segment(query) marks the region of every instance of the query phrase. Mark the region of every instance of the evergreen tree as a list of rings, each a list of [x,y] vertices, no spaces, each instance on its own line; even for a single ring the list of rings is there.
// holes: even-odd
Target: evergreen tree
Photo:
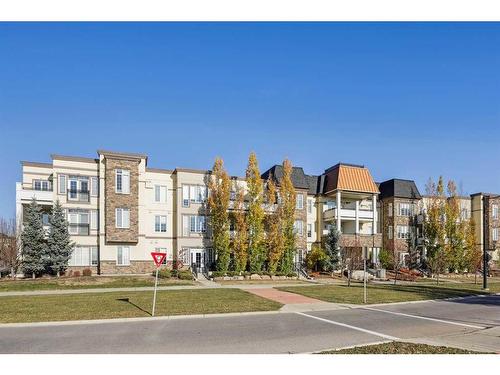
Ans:
[[[324,241],[325,251],[328,257],[327,262],[327,270],[331,272],[338,269],[340,260],[339,251],[340,243],[340,239],[341,233],[333,226],[331,226],[330,230]]]
[[[222,158],[216,158],[210,179],[208,184],[209,188],[208,206],[210,215],[210,223],[212,231],[212,243],[217,257],[216,262],[217,271],[224,272],[228,271],[230,260],[230,245],[229,222],[229,215],[228,211],[230,199],[230,194],[231,184],[229,176],[225,170],[223,164]]]
[[[61,204],[57,201],[54,205],[50,219],[50,233],[47,241],[48,245],[48,268],[50,272],[59,276],[67,267],[74,245],[71,241],[68,229],[68,223],[65,218]]]
[[[284,274],[289,274],[293,272],[293,262],[296,251],[296,235],[294,225],[295,217],[296,195],[295,189],[292,182],[292,163],[288,160],[283,161],[283,176],[280,182],[280,193],[282,209],[282,222],[284,241],[284,249],[282,258],[280,264],[280,271]]]
[[[36,201],[34,197],[26,209],[24,228],[21,235],[22,247],[22,261],[21,268],[25,274],[31,274],[33,278],[43,273],[47,262],[47,246],[45,238],[45,233],[43,227],[41,213],[41,208]]]
[[[263,200],[264,196],[263,187],[263,183],[260,172],[256,155],[253,151],[249,156],[248,164],[246,172],[246,179],[248,191],[249,206],[247,219],[249,235],[249,268],[251,272],[261,272],[266,258],[266,251],[264,233],[264,220],[265,214],[263,206]]]

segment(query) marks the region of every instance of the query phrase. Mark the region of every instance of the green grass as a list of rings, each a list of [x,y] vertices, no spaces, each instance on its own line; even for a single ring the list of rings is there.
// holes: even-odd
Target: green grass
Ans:
[[[318,354],[485,354],[483,353],[442,346],[435,346],[423,344],[419,344],[400,342],[389,342],[391,343],[386,343],[374,345],[362,346],[346,349],[327,351],[321,352]]]
[[[151,315],[153,292],[121,292],[49,295],[0,297],[0,323],[101,319],[114,318],[146,317]],[[279,309],[282,305],[238,289],[208,289],[204,290],[180,290],[158,291],[155,316],[168,315],[203,314],[255,311],[267,311]]]
[[[95,288],[121,288],[144,287],[154,286],[154,276],[144,275],[146,276],[101,276],[79,277],[44,278],[36,279],[0,280],[0,292],[19,291],[52,290],[80,289]],[[194,281],[174,279],[158,279],[158,285],[163,286],[186,285],[194,285]]]
[[[482,291],[480,284],[475,285],[472,283],[443,283],[438,286],[434,284],[415,283],[411,285],[407,284],[403,285],[393,285],[369,284],[367,287],[367,303],[386,303],[448,298],[455,297],[460,297],[478,294],[487,294],[488,292]],[[352,283],[349,288],[347,284],[282,287],[277,288],[277,289],[303,295],[309,297],[333,303],[363,304],[363,284],[359,283]],[[500,292],[500,283],[489,283],[490,290],[489,293],[495,293]]]

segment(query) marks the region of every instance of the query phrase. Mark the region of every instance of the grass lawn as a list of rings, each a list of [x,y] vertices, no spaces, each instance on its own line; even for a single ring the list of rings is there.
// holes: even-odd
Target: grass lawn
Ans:
[[[488,293],[481,290],[481,284],[465,283],[443,283],[438,286],[434,283],[425,284],[423,283],[416,283],[411,285],[407,284],[403,285],[369,284],[367,288],[367,302],[372,304],[375,303],[385,303],[448,298]],[[339,285],[294,286],[292,287],[279,287],[277,289],[307,296],[328,302],[338,303],[359,304],[363,303],[363,283],[352,283],[349,288],[347,284]],[[500,292],[500,283],[489,283],[489,293],[495,293]]]
[[[0,297],[0,323],[25,322],[77,320],[138,317],[145,317],[151,314],[153,291],[145,292],[120,292],[29,296]],[[200,314],[278,310],[282,305],[238,289],[207,289],[205,290],[180,290],[158,291],[155,315],[171,315]]]
[[[142,276],[101,276],[79,277],[43,278],[36,279],[0,280],[0,292],[19,291],[50,290],[63,289],[109,288],[134,287],[143,287],[154,286],[155,277],[148,275]],[[194,281],[174,279],[158,279],[158,285],[162,286],[185,285],[194,285]]]
[[[273,284],[271,285],[278,284],[297,284],[312,285],[309,282],[301,280],[218,280],[217,283],[223,285],[268,285]]]
[[[437,346],[400,342],[392,342],[380,344],[357,347],[346,349],[327,351],[322,352],[318,354],[485,354],[478,352],[470,351],[442,346]]]

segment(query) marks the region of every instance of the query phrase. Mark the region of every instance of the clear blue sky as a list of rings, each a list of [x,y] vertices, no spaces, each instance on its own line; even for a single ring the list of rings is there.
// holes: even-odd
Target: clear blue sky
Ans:
[[[148,153],[150,167],[171,168],[179,167],[210,168],[216,155],[223,157],[230,174],[243,175],[248,153],[255,149],[263,170],[287,157],[311,174],[317,174],[339,161],[366,164],[377,181],[395,177],[414,179],[422,190],[428,177],[442,175],[462,183],[464,192],[490,191],[500,193],[500,24],[458,23],[387,23],[210,23],[88,24],[76,23],[4,24],[0,29],[0,216],[12,216],[15,208],[15,183],[21,176],[20,160],[50,162],[50,153],[95,157],[97,148]]]

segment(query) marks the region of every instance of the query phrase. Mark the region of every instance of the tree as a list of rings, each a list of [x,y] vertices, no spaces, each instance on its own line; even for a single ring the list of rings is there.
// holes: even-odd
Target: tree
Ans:
[[[45,233],[43,227],[41,213],[41,208],[33,197],[29,205],[26,207],[24,228],[21,235],[22,247],[22,262],[21,266],[24,273],[29,274],[34,278],[38,275],[42,274],[47,263],[47,246],[45,238]]]
[[[358,268],[362,263],[362,248],[359,246],[352,247],[342,247],[340,252],[342,260],[343,265],[345,265],[347,273],[348,282],[348,286],[352,285],[351,284],[352,271]],[[358,245],[358,241],[356,241],[356,245]]]
[[[231,184],[229,176],[224,168],[223,161],[221,158],[216,158],[208,185],[209,189],[208,206],[210,217],[210,222],[212,234],[212,245],[215,251],[217,257],[216,262],[216,267],[219,272],[227,272],[229,267],[230,257],[229,212],[228,211],[230,199],[230,192]]]
[[[394,267],[394,253],[384,248],[382,248],[379,253],[379,259],[380,263],[384,269],[393,269]]]
[[[251,272],[261,272],[266,258],[266,252],[264,232],[264,221],[265,213],[262,205],[264,196],[263,187],[263,183],[260,172],[256,155],[253,151],[249,156],[246,177],[249,203],[247,221],[249,233],[249,268]]]
[[[465,246],[465,241],[464,224],[460,219],[460,207],[455,184],[452,180],[449,180],[447,185],[448,197],[445,202],[444,209],[444,219],[446,242],[445,241],[446,263],[447,267],[452,271],[458,271],[463,269],[463,265]]]
[[[474,272],[474,279],[475,285],[477,282],[477,275],[481,269],[482,265],[482,252],[480,247],[476,245],[475,234],[475,224],[472,218],[466,221],[465,236],[465,247],[464,264],[464,268],[469,272]]]
[[[281,202],[278,203],[282,205],[281,210],[281,220],[284,239],[284,248],[283,255],[280,262],[280,271],[285,274],[289,274],[293,272],[293,262],[296,251],[296,235],[294,225],[295,219],[296,193],[292,181],[292,163],[288,160],[284,160],[283,165],[283,175],[280,184],[280,194]]]
[[[67,267],[74,245],[71,241],[68,229],[68,223],[65,218],[61,204],[57,200],[52,210],[52,214],[50,217],[50,230],[47,242],[48,246],[48,269],[59,277],[61,272],[64,272]]]
[[[248,258],[248,231],[244,203],[245,194],[243,189],[238,189],[236,193],[236,199],[234,208],[235,230],[235,234],[233,242],[233,248],[235,260],[235,272],[241,272],[246,270]]]
[[[276,273],[279,263],[283,255],[284,247],[284,239],[281,224],[281,205],[278,205],[276,201],[276,186],[271,175],[269,177],[267,183],[266,195],[270,213],[266,218],[267,228],[267,249],[268,271],[272,274]]]
[[[21,230],[17,228],[15,219],[5,220],[7,219],[0,218],[0,267],[4,267],[9,269],[12,278],[14,278],[20,263],[20,258]]]
[[[327,263],[327,270],[333,273],[334,270],[338,269],[340,260],[339,253],[340,241],[341,233],[332,225],[328,234],[324,240],[325,248],[326,255],[328,256]]]
[[[329,257],[327,253],[319,244],[313,244],[311,250],[307,253],[306,258],[306,265],[309,270],[316,271],[321,271],[328,270],[330,266],[329,263]]]

